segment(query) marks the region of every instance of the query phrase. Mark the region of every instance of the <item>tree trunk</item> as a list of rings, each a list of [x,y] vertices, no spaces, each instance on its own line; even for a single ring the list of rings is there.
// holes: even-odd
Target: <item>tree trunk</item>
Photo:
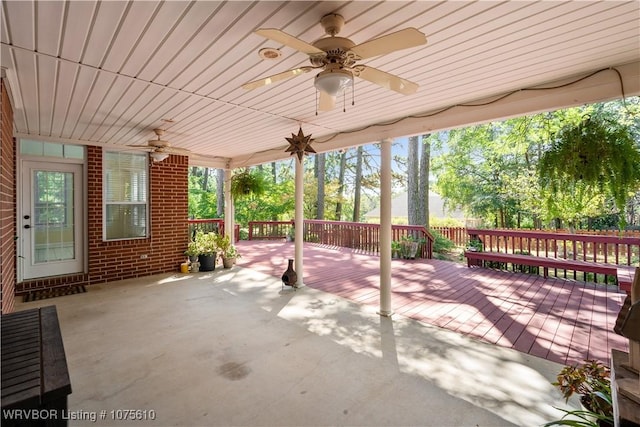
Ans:
[[[430,184],[429,180],[430,168],[430,162],[431,144],[429,138],[430,134],[422,135],[422,154],[420,158],[420,174],[419,178],[420,184],[419,188],[420,192],[419,199],[419,208],[420,216],[423,220],[422,224],[429,230],[430,225],[429,221],[430,213],[429,198]]]
[[[320,153],[315,156],[316,160],[317,170],[317,210],[316,219],[323,220],[324,218],[325,192],[325,153]]]
[[[344,185],[346,165],[346,151],[343,151],[340,155],[340,161],[338,183],[338,199],[336,205],[336,220],[339,221],[342,219],[342,200],[344,192]]]
[[[216,193],[217,209],[217,217],[224,217],[224,185],[225,173],[224,169],[217,169],[217,189]]]
[[[359,222],[360,216],[361,189],[362,174],[363,156],[363,147],[359,146],[357,149],[357,155],[355,177],[355,185],[354,204],[352,222]]]
[[[407,177],[408,199],[408,225],[419,225],[422,221],[419,210],[419,201],[420,195],[419,184],[419,141],[418,136],[411,136],[408,141]]]
[[[209,168],[207,167],[205,167],[203,172],[202,189],[204,192],[208,192],[208,188],[209,184],[208,180],[209,178]]]
[[[271,172],[273,184],[276,185],[277,183],[277,164],[276,162],[272,162],[271,165]],[[273,220],[271,221],[276,221],[279,219],[277,214],[274,213],[271,219]]]

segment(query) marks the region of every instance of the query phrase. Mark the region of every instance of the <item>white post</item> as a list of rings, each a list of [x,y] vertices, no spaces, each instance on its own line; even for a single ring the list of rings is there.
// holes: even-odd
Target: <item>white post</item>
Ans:
[[[231,184],[232,170],[225,167],[224,172],[224,198],[225,202],[224,209],[224,232],[226,236],[229,236],[233,245],[235,242],[235,237],[234,232],[235,224],[233,199],[231,195]]]
[[[380,212],[380,306],[378,314],[388,317],[393,314],[391,306],[391,241],[392,237],[391,218],[391,139],[385,139],[381,141],[381,163],[380,186],[381,191]]]
[[[304,286],[303,275],[303,242],[304,220],[304,207],[303,203],[304,195],[304,184],[303,180],[304,174],[304,155],[301,160],[296,157],[295,164],[295,234],[294,238],[295,244],[295,269],[297,276],[296,288]]]

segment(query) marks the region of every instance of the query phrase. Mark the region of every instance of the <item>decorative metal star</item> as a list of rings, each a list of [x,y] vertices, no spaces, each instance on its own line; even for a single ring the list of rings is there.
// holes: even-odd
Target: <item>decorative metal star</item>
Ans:
[[[290,146],[284,152],[289,152],[293,155],[296,154],[301,162],[304,155],[308,153],[316,153],[314,149],[311,147],[311,143],[314,141],[311,137],[311,135],[305,136],[302,130],[300,126],[297,136],[293,132],[291,138],[284,138],[289,142]]]

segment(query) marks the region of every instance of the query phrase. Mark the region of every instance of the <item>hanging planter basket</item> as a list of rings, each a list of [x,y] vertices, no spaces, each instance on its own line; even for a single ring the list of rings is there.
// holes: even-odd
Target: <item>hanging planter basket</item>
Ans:
[[[554,195],[569,185],[579,183],[592,188],[607,189],[618,209],[622,213],[629,194],[637,190],[640,180],[640,151],[628,126],[616,120],[600,116],[586,116],[577,124],[567,125],[557,133],[550,149],[542,155],[538,166],[541,184]],[[624,227],[624,215],[620,215],[621,219],[621,228]]]
[[[262,195],[265,191],[265,183],[264,179],[260,173],[256,171],[254,172],[246,170],[232,176],[231,181],[231,195],[236,199],[245,198],[254,195]]]

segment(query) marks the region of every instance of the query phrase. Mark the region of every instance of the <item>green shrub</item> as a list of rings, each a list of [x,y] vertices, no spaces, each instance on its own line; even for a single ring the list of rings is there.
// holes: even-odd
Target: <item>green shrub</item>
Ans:
[[[449,252],[455,248],[456,246],[454,242],[444,237],[441,233],[436,230],[431,229],[430,232],[434,237],[433,246],[433,252],[438,253],[445,253]]]

